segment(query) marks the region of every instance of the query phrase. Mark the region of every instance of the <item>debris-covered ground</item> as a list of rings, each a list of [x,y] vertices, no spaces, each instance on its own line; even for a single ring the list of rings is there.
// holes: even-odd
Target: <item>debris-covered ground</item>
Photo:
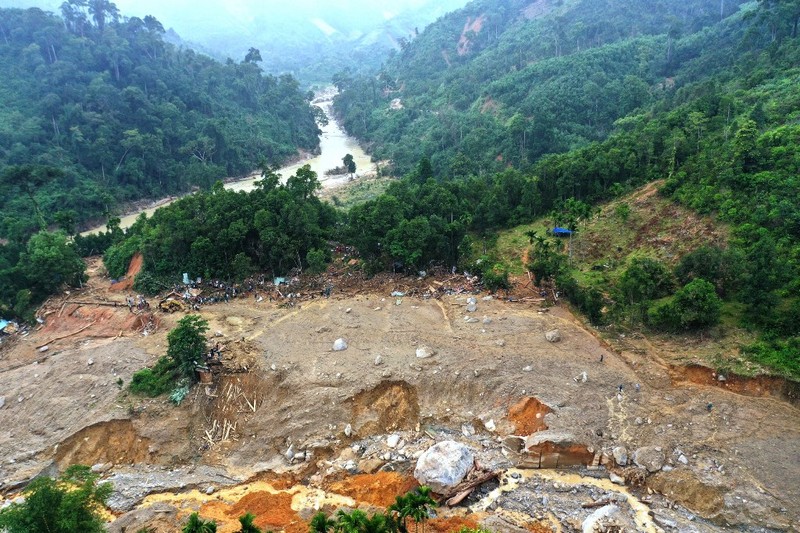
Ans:
[[[90,464],[116,487],[109,506],[118,517],[111,531],[134,531],[147,524],[159,531],[178,531],[178,523],[194,510],[220,523],[220,531],[236,531],[237,517],[249,511],[257,515],[256,524],[275,530],[306,531],[313,512],[341,507],[382,508],[416,484],[415,469],[421,456],[435,444],[450,440],[468,450],[470,472],[446,496],[461,500],[451,509],[444,504],[426,529],[449,531],[480,524],[494,531],[774,531],[796,529],[800,515],[800,410],[785,398],[785,384],[765,380],[750,388],[696,367],[682,372],[662,362],[657,350],[613,351],[560,305],[542,310],[539,294],[524,286],[510,295],[471,294],[477,288],[466,275],[364,278],[344,267],[323,279],[302,281],[273,293],[270,284],[198,310],[210,323],[210,345],[219,346],[221,360],[177,408],[164,399],[141,399],[124,391],[134,371],[154,363],[166,351],[166,333],[184,313],[163,313],[154,308],[128,310],[125,292],[110,291],[97,261],[86,289],[51,300],[42,310],[43,326],[3,343],[0,360],[0,489],[13,499],[22,483],[41,472],[54,473],[71,463]]]

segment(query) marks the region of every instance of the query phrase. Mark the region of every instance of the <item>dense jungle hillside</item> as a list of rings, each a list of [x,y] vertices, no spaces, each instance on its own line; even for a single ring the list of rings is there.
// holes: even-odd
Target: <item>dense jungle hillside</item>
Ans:
[[[180,50],[164,41],[164,26],[153,17],[123,17],[112,3],[105,2],[103,11],[89,11],[85,2],[64,2],[60,16],[37,9],[0,9],[0,175],[6,175],[0,200],[0,237],[22,241],[43,223],[71,228],[89,218],[98,218],[112,210],[115,203],[182,192],[194,186],[207,187],[219,178],[251,172],[262,159],[276,164],[296,154],[298,149],[313,150],[318,146],[318,130],[308,98],[293,78],[264,76],[254,56],[223,64],[189,50]],[[47,176],[42,167],[59,168],[58,176]]]

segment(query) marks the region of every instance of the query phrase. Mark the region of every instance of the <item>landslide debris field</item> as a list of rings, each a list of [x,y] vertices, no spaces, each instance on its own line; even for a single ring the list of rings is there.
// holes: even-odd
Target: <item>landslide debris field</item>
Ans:
[[[166,353],[166,334],[184,314],[127,310],[124,292],[110,290],[99,261],[94,261],[86,288],[51,300],[44,308],[44,325],[26,336],[5,337],[0,349],[0,487],[7,501],[14,498],[27,480],[41,473],[53,475],[72,463],[90,464],[114,485],[111,531],[135,531],[144,526],[174,532],[193,510],[218,521],[221,532],[236,531],[240,514],[254,512],[257,525],[273,530],[304,531],[318,508],[330,512],[340,507],[382,508],[417,484],[413,471],[421,454],[440,441],[456,441],[471,449],[478,467],[465,482],[489,472],[488,479],[451,509],[444,504],[426,527],[441,532],[482,525],[494,531],[796,531],[800,522],[800,414],[789,384],[776,380],[742,380],[699,367],[681,368],[664,361],[658,347],[630,350],[601,341],[561,305],[543,310],[529,288],[518,288],[516,301],[485,294],[442,294],[426,299],[418,288],[441,286],[428,279],[386,278],[367,289],[338,281],[330,298],[301,299],[294,305],[251,296],[201,308],[200,314],[210,322],[210,343],[221,345],[223,365],[176,407],[164,398],[144,399],[125,392],[133,373]],[[345,351],[332,350],[338,338],[347,341]],[[390,296],[393,289],[419,296]]]

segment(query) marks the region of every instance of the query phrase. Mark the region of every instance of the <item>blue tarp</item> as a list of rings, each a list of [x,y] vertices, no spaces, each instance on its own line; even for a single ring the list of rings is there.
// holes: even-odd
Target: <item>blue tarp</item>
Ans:
[[[574,232],[568,229],[559,227],[554,227],[551,232],[553,235],[560,236],[569,236]]]
[[[9,323],[7,320],[0,319],[0,331],[2,331]]]

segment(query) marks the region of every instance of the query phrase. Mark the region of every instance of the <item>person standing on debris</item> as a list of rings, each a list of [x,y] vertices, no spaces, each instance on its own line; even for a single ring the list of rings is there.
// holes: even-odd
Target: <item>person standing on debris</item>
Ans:
[[[618,387],[618,393],[621,394],[622,394],[623,390],[623,386],[621,383]]]
[[[330,298],[332,291],[333,287],[331,286],[333,285],[327,284],[324,290],[324,294],[326,298]]]
[[[709,402],[706,407],[708,412],[710,413],[711,412],[713,408],[713,404],[710,402]]]
[[[604,353],[601,353],[599,361],[601,363],[603,363],[604,359]]]
[[[635,384],[635,389],[638,394],[640,391],[640,384],[638,383]]]
[[[134,302],[133,298],[129,293],[126,298],[126,302],[129,309],[129,312],[133,312],[133,306]]]

